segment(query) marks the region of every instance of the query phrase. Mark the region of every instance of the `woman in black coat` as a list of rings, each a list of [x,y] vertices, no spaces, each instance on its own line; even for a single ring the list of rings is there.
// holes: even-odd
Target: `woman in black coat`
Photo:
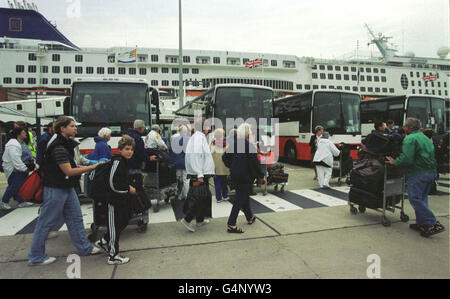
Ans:
[[[251,131],[251,125],[244,123],[237,130],[238,137],[234,145],[233,149],[228,149],[222,158],[224,163],[231,170],[231,180],[235,185],[236,193],[234,203],[228,219],[228,226],[227,231],[230,233],[241,233],[245,232],[241,228],[236,226],[237,217],[241,208],[244,213],[247,220],[248,224],[252,224],[256,220],[256,216],[252,213],[250,205],[250,196],[253,184],[256,178],[261,179],[261,183],[265,185],[264,173],[260,170],[256,147],[256,146],[248,142]]]

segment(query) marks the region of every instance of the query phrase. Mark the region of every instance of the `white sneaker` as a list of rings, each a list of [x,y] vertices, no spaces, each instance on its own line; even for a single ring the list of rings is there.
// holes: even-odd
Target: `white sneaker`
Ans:
[[[95,246],[93,246],[93,248],[90,254],[90,255],[94,255],[98,254],[102,252],[102,249]]]
[[[210,223],[210,220],[206,219],[204,219],[204,221],[197,223],[196,224],[197,227],[200,227],[206,225]]]
[[[108,257],[107,263],[110,265],[119,265],[128,263],[130,260],[130,258],[126,257],[121,257],[123,256],[116,255],[114,258]]]
[[[5,210],[10,210],[12,209],[10,205],[6,203],[2,202],[0,202],[0,209]]]
[[[17,207],[20,208],[32,206],[34,204],[31,202],[24,202],[20,204],[19,203]]]
[[[38,266],[47,265],[52,263],[56,261],[56,258],[54,257],[48,257],[44,262],[40,263],[35,263],[29,262],[28,265],[31,266]]]
[[[190,231],[193,232],[195,232],[195,228],[183,218],[180,222]]]

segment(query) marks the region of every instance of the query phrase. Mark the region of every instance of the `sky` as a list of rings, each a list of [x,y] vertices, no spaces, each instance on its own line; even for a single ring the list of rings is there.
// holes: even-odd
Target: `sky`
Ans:
[[[283,54],[331,59],[339,58],[356,53],[357,47],[360,53],[379,55],[374,45],[368,46],[371,38],[364,24],[368,24],[376,35],[380,32],[392,37],[391,42],[397,45],[399,56],[410,51],[421,57],[437,57],[437,48],[450,46],[449,37],[449,0],[269,0],[182,0],[183,49],[192,49]],[[93,47],[106,48],[113,47],[178,48],[179,43],[178,32],[178,0],[33,0],[40,12],[48,19],[70,40],[79,47]],[[0,0],[0,7],[7,7],[7,0]]]

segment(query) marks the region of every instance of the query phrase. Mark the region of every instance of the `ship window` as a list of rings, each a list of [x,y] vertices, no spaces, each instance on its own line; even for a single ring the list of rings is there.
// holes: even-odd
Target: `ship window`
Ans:
[[[380,88],[378,87],[376,87],[375,90],[375,92],[379,93],[380,92]]]
[[[343,69],[343,71],[348,71],[350,69],[346,66],[344,66]]]
[[[158,84],[158,80],[151,80],[151,85],[153,86],[157,86]]]
[[[151,67],[151,73],[158,73],[158,67]]]
[[[168,73],[169,72],[169,68],[163,67],[162,69],[162,73]]]
[[[75,61],[78,62],[83,62],[83,55],[75,55]]]
[[[374,68],[373,71],[375,73],[379,73],[379,72],[378,68]]]
[[[41,80],[41,84],[46,85],[48,84],[48,78],[42,78]]]
[[[41,66],[41,72],[44,73],[48,73],[48,66]]]
[[[187,68],[183,68],[183,74],[189,74],[189,69]]]
[[[60,61],[60,54],[53,54],[52,57],[52,61]]]
[[[75,67],[75,73],[78,74],[82,74],[83,72],[83,67]]]
[[[357,81],[357,75],[352,75],[352,81]]]
[[[357,86],[353,86],[352,90],[353,88],[353,91],[357,92],[358,91],[358,87]]]
[[[31,73],[36,73],[37,67],[34,65],[29,65],[28,68],[28,72]]]
[[[220,57],[213,57],[213,63],[216,64],[220,64]]]
[[[118,69],[118,73],[122,75],[126,74],[126,68],[123,67],[119,67]]]
[[[382,68],[381,71],[381,73],[384,73],[382,74],[386,73],[386,70]]]
[[[166,62],[169,63],[178,63],[178,56],[176,56],[166,55]]]
[[[312,77],[313,79],[317,79],[318,78],[318,74],[316,73],[312,73]]]
[[[371,68],[366,68],[366,72],[370,72],[369,73],[371,72]]]
[[[328,79],[331,80],[335,79],[334,78],[334,75],[330,73],[328,75]]]
[[[380,80],[379,76],[374,76],[374,80],[375,82],[379,82]]]
[[[307,84],[304,85],[306,86],[304,86],[306,90],[310,90],[311,89],[311,85]]]
[[[28,58],[29,61],[36,61],[37,59],[36,55],[34,54],[36,53],[29,53]]]
[[[183,62],[186,63],[190,63],[190,56],[183,56]]]
[[[348,80],[347,81],[349,80],[349,75],[347,74],[344,75],[344,80]]]
[[[332,71],[333,70],[333,66],[331,65],[327,65],[327,70]]]
[[[313,65],[312,68],[313,70],[317,70],[317,65]]]
[[[338,71],[342,70],[341,69],[341,67],[339,66],[335,66],[335,70]]]
[[[24,65],[16,65],[16,72],[21,73],[23,73],[25,69]]]
[[[60,67],[58,66],[53,66],[52,69],[52,73],[60,73]]]
[[[28,78],[28,84],[36,84],[36,78]]]
[[[89,74],[93,74],[94,72],[94,68],[92,67],[86,67],[86,73]]]
[[[271,60],[271,66],[276,67],[277,65],[277,60]]]
[[[366,90],[366,88],[364,87],[360,87],[360,91],[363,92],[367,91]]]
[[[341,74],[336,74],[336,80],[341,80],[342,79]]]
[[[318,89],[318,85],[313,85],[313,89],[316,90],[314,89]]]
[[[169,86],[169,81],[167,80],[162,80],[162,86]]]
[[[139,68],[139,74],[142,75],[146,75],[147,73],[147,69],[145,68]]]
[[[70,74],[71,72],[71,67],[70,66],[66,66],[63,68],[63,72],[66,74]]]
[[[115,68],[113,67],[108,67],[108,74],[115,74]]]
[[[172,68],[172,73],[175,74],[179,73],[179,69],[177,68]]]
[[[12,78],[8,77],[4,77],[3,79],[3,83],[6,84],[11,84],[12,82]]]
[[[338,91],[339,90],[342,90],[343,89],[342,86],[337,86]]]
[[[386,77],[384,76],[382,76],[381,79],[382,82],[387,82]]]
[[[373,92],[373,88],[372,87],[368,87],[368,92]]]
[[[97,67],[97,74],[104,74],[105,70],[104,67]]]
[[[155,55],[151,55],[151,61],[154,62],[158,62],[158,55],[154,54]]]
[[[408,79],[406,74],[402,74],[401,77],[401,85],[404,90],[406,90],[408,87]]]
[[[115,56],[113,55],[109,55],[107,59],[108,63],[115,63]]]
[[[323,65],[319,65],[319,69],[321,70],[325,70],[325,66]]]
[[[351,90],[350,86],[345,86],[345,88],[343,88],[347,91],[350,91]]]
[[[365,81],[365,79],[364,75],[360,75],[360,81]]]
[[[372,80],[372,76],[368,76],[370,75],[366,76],[367,81],[371,82]]]
[[[395,92],[394,88],[390,88],[389,91],[390,93],[394,93]]]
[[[326,79],[326,74],[324,73],[320,73],[320,79]]]
[[[63,79],[63,84],[66,85],[71,85],[71,79]]]
[[[60,80],[57,78],[53,78],[51,82],[52,82],[53,85],[59,85],[60,84]]]
[[[297,84],[296,87],[298,89],[302,89],[302,84]]]
[[[329,89],[335,89],[335,87],[331,85],[330,84]]]
[[[387,88],[382,88],[382,92],[385,93],[387,93],[388,89],[387,91]],[[413,91],[415,91],[414,89]]]
[[[172,86],[179,86],[179,81],[177,80],[173,80],[172,82]]]
[[[356,72],[356,67],[351,67],[351,71],[354,72]]]
[[[327,86],[325,85],[321,85],[321,89],[327,89]]]
[[[136,68],[129,68],[129,74],[132,75],[136,75]]]
[[[18,108],[15,110],[22,110],[23,108],[21,104],[17,104],[16,108]]]
[[[197,68],[193,68],[192,70],[192,74],[199,74],[199,69]]]

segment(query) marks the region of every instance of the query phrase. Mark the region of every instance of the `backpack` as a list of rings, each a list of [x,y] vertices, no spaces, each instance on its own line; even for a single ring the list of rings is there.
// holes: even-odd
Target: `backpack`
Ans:
[[[99,197],[105,197],[103,196],[113,193],[109,185],[109,178],[112,165],[113,161],[109,159],[109,161],[99,165],[94,169],[87,173],[87,184],[86,188],[88,196],[92,198]]]
[[[37,204],[42,204],[43,186],[44,175],[43,172],[39,170],[35,170],[25,181],[20,188],[17,195],[25,201],[30,202]]]

